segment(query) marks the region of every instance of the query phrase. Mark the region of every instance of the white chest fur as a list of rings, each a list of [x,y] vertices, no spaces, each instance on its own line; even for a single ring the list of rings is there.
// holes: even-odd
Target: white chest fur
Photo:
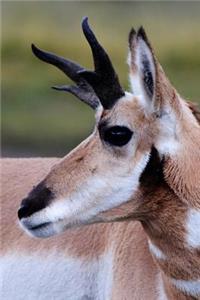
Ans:
[[[11,300],[33,300],[37,299],[42,300],[46,299],[50,300],[57,299],[62,300],[99,299],[97,300],[109,299],[112,286],[112,255],[109,253],[105,254],[99,258],[88,261],[70,257],[66,257],[62,255],[58,255],[53,254],[46,256],[36,255],[28,256],[16,254],[8,255],[0,258],[0,263],[3,277],[1,278],[2,286],[1,291],[2,295],[2,299]]]

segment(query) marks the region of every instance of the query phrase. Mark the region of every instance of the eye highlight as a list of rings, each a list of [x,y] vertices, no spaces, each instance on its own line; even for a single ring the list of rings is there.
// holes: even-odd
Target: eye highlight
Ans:
[[[103,140],[111,145],[120,147],[126,145],[130,140],[133,134],[133,132],[129,129],[127,127],[121,126],[112,126],[114,127],[107,128],[101,132],[100,133]]]

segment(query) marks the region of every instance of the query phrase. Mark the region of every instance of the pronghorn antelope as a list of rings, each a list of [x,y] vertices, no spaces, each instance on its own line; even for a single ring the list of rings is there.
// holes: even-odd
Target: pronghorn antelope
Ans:
[[[97,40],[88,23],[87,17],[83,19],[82,28],[93,54],[95,70],[89,71],[75,63],[32,46],[33,53],[40,59],[57,67],[73,80],[77,85],[54,88],[70,92],[91,106],[96,112],[96,123],[93,133],[75,149],[64,158],[4,159],[3,164],[2,230],[2,251],[1,263],[3,270],[2,292],[4,299],[68,299],[72,300],[85,299],[121,299],[154,299],[200,299],[200,124],[200,114],[194,106],[183,100],[168,80],[157,59],[142,27],[136,32],[133,28],[129,35],[129,50],[128,61],[130,72],[131,93],[123,90],[108,55]],[[28,235],[17,226],[17,210],[21,226]],[[29,238],[30,236],[44,238],[48,239]]]

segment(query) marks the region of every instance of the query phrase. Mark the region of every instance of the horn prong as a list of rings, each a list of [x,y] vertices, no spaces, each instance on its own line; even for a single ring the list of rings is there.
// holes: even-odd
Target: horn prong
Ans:
[[[64,85],[62,86],[53,86],[52,88],[55,90],[59,91],[63,91],[68,92],[79,98],[82,101],[90,106],[91,108],[96,109],[99,105],[99,100],[92,89],[91,90],[86,88],[86,86],[81,88],[82,87],[71,85]]]
[[[92,88],[83,77],[79,75],[79,72],[85,70],[83,67],[76,63],[70,60],[67,60],[52,53],[44,51],[32,44],[32,50],[35,56],[41,60],[55,66],[63,72],[78,85],[76,86],[53,86],[52,88],[59,91],[64,91],[69,92],[74,95],[76,96],[82,101],[86,103],[95,110],[97,108],[99,104],[99,100],[94,91]]]
[[[70,92],[75,95],[83,101],[89,104],[90,106],[95,107],[99,104],[99,100],[105,109],[110,109],[115,103],[115,102],[125,94],[123,90],[120,85],[118,77],[113,67],[108,55],[98,41],[95,35],[89,25],[88,21],[88,17],[85,17],[82,22],[82,26],[83,32],[91,48],[93,56],[95,70],[91,71],[87,70],[78,64],[74,62],[58,56],[52,53],[40,49],[33,44],[32,45],[32,50],[35,56],[41,60],[55,66],[67,75],[71,79],[78,85],[76,86],[54,87],[54,89],[60,90],[64,90]]]

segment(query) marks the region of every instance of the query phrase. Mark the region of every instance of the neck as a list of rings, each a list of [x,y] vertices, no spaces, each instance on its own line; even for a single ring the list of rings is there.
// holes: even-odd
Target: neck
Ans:
[[[138,218],[141,222],[148,236],[149,244],[149,248],[158,267],[166,295],[167,299],[199,299],[200,295],[200,229],[200,213],[198,209],[195,209],[193,205],[189,205],[181,199],[169,186],[164,179],[163,164],[160,162],[155,150],[153,150],[151,160],[141,178],[142,191],[141,196],[141,204],[137,211]],[[151,185],[151,191],[148,190]]]
[[[189,108],[183,100],[179,97],[179,114],[176,115],[176,138],[179,144],[176,154],[169,156],[169,155],[165,157],[165,166],[163,169],[165,180],[170,187],[179,198],[189,206],[200,210],[200,150],[200,119],[196,119]]]

